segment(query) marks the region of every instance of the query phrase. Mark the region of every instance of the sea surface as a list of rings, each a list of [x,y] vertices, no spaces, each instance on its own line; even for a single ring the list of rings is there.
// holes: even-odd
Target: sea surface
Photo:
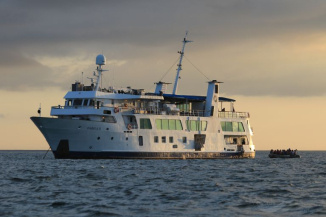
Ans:
[[[140,216],[277,216],[326,216],[326,152],[300,152],[301,159],[268,159],[268,152],[258,151],[255,159],[209,160],[55,160],[50,151],[43,160],[46,151],[0,151],[0,216]]]

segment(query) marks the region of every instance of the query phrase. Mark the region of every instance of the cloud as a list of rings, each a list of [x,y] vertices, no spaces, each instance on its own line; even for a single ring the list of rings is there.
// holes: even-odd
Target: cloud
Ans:
[[[110,78],[114,78],[113,83],[120,84],[128,83],[134,86],[141,86],[144,82],[155,83],[177,58],[176,52],[181,46],[180,42],[186,29],[190,31],[189,37],[196,42],[186,47],[186,54],[211,78],[219,77],[226,82],[225,93],[249,95],[277,95],[312,96],[326,94],[322,82],[325,78],[323,71],[326,65],[318,60],[325,55],[326,50],[322,49],[326,18],[326,2],[320,1],[291,0],[287,1],[278,0],[268,1],[241,0],[171,1],[117,1],[49,1],[33,0],[26,2],[12,0],[0,2],[0,77],[0,89],[9,90],[21,90],[40,89],[48,86],[66,88],[75,80],[80,80],[80,72],[91,73],[94,69],[94,57],[101,52],[108,58]],[[190,74],[196,70],[185,67],[182,82],[195,83],[186,77],[186,69],[190,70]],[[126,75],[130,77],[136,75],[142,79],[127,79]],[[313,45],[311,49],[305,50],[306,44]],[[308,56],[314,56],[317,62]],[[168,79],[173,82],[173,75]],[[192,88],[185,87],[185,91]]]

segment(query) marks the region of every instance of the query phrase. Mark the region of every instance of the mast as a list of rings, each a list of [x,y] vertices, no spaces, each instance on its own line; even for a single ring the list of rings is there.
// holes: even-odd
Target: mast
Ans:
[[[181,42],[183,42],[183,46],[181,51],[178,51],[178,52],[180,55],[180,57],[177,70],[174,86],[173,90],[173,94],[174,96],[177,92],[178,82],[180,78],[180,72],[182,69],[182,62],[184,54],[185,47],[186,43],[193,42],[189,40],[187,40],[187,37],[188,31],[186,31],[186,34],[183,41]]]
[[[96,58],[96,64],[98,65],[97,68],[97,74],[98,72],[97,76],[94,71],[94,76],[98,77],[97,78],[96,84],[95,91],[99,91],[100,82],[102,77],[102,72],[104,71],[108,71],[102,69],[102,65],[105,65],[106,64],[106,60],[105,56],[100,54]]]

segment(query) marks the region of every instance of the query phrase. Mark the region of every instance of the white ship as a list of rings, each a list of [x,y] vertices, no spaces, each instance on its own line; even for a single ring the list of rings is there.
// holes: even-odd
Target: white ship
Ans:
[[[249,123],[249,112],[234,112],[234,106],[235,100],[219,96],[221,82],[214,80],[208,82],[207,96],[178,95],[177,91],[179,78],[185,46],[189,41],[185,35],[181,52],[176,77],[172,94],[166,94],[167,83],[161,81],[156,83],[155,93],[149,93],[141,89],[133,89],[129,87],[122,89],[115,89],[111,87],[107,89],[101,87],[101,78],[104,71],[103,67],[106,63],[106,58],[102,55],[96,56],[97,71],[94,75],[96,80],[89,87],[79,82],[72,84],[72,90],[65,95],[65,106],[52,106],[51,111],[51,117],[34,116],[30,118],[42,133],[50,147],[56,159],[111,159],[116,158],[127,159],[195,159],[234,158],[255,158],[255,147],[252,140],[253,133]]]

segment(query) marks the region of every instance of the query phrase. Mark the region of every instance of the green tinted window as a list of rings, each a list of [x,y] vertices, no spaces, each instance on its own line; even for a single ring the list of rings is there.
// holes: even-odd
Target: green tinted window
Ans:
[[[239,125],[238,122],[232,122],[232,126],[233,130],[231,131],[235,132],[238,132]]]
[[[232,122],[226,122],[226,131],[231,131],[232,132],[233,131]]]
[[[242,122],[227,122],[221,121],[221,126],[223,131],[234,132],[245,132],[245,130]]]
[[[156,128],[159,130],[163,129],[162,128],[162,120],[161,119],[157,119],[155,120],[156,126]]]
[[[242,122],[239,122],[239,132],[245,132],[244,127]]]
[[[188,130],[193,131],[206,131],[207,127],[207,121],[190,120],[189,120],[186,121],[187,128]]]
[[[197,131],[197,121],[190,120],[192,121],[189,122],[191,122],[190,127],[191,125],[191,131]]]
[[[170,119],[169,122],[169,130],[176,130],[176,120]]]
[[[160,130],[181,130],[183,129],[182,125],[181,120],[173,119],[156,119],[155,121],[157,129]]]
[[[151,124],[150,119],[141,118],[140,121],[140,129],[152,129],[152,128]]]
[[[226,122],[222,121],[221,122],[221,126],[223,131],[226,131]]]
[[[181,122],[181,120],[176,120],[176,130],[183,130]]]
[[[168,130],[169,128],[168,119],[162,119],[162,129],[164,130]]]

